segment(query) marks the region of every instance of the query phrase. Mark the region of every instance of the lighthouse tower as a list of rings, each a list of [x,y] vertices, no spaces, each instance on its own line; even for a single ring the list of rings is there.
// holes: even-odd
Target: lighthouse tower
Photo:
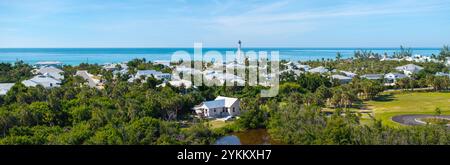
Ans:
[[[238,63],[242,64],[244,61],[243,53],[241,49],[242,47],[242,43],[240,39],[238,42],[238,49],[236,53],[236,59]]]

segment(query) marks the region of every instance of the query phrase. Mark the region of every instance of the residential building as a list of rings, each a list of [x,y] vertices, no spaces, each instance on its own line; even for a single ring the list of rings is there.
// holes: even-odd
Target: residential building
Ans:
[[[388,86],[392,86],[397,84],[395,83],[397,83],[399,79],[406,78],[407,76],[407,75],[399,73],[389,73],[384,76],[385,81],[385,85]]]
[[[101,79],[101,76],[95,76],[89,73],[85,70],[79,70],[81,71],[77,71],[75,75],[78,76],[79,76],[86,80],[88,82],[86,83],[89,87],[94,88],[102,89],[104,88],[103,83]]]
[[[382,77],[385,75],[381,74],[365,74],[361,76],[360,77],[364,79],[375,80],[381,80],[385,77]]]
[[[44,67],[61,67],[63,63],[58,61],[43,61],[35,63],[35,67],[39,68]]]
[[[446,76],[450,78],[450,73],[438,72],[434,75],[439,76]]]
[[[407,64],[409,65],[400,66],[395,68],[396,70],[404,73],[405,75],[410,76],[415,73],[417,73],[425,68],[423,68],[423,67],[412,64]]]
[[[170,80],[172,76],[171,74],[167,73],[163,73],[159,71],[151,70],[138,70],[136,74],[131,78],[127,81],[131,82],[135,82],[133,81],[142,77],[146,78],[145,79],[151,76],[159,80]]]
[[[316,73],[323,74],[329,72],[329,70],[322,66],[320,66],[309,70],[308,72],[312,73]]]
[[[16,84],[13,83],[0,83],[0,96],[2,95],[6,95],[9,90]]]
[[[43,67],[33,70],[33,73],[36,74],[40,74],[42,75],[47,74],[47,75],[59,80],[63,80],[64,78],[63,71],[64,73],[64,71],[60,69],[53,66],[43,66]]]
[[[341,75],[332,75],[332,77],[331,75],[332,79],[336,79],[337,80],[342,84],[348,83],[352,81],[352,78],[350,77],[345,76]]]
[[[60,87],[61,83],[61,80],[53,78],[53,77],[48,74],[44,74],[42,75],[37,75],[31,79],[22,81],[23,84],[28,87],[35,87],[39,85],[44,86],[42,87],[47,88]]]
[[[238,116],[240,113],[240,103],[239,99],[219,96],[214,100],[212,101],[207,101],[193,108],[193,109],[199,117],[212,118],[217,118],[231,116]]]
[[[340,71],[341,73],[348,77],[351,77],[352,78],[357,76],[357,74],[351,72],[345,71]]]

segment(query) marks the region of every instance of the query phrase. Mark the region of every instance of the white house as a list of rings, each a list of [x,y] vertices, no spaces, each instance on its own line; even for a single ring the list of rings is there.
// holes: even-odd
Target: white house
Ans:
[[[392,86],[396,84],[399,79],[405,78],[408,77],[404,74],[398,73],[389,73],[384,76],[385,81],[385,85],[388,86]]]
[[[153,64],[166,66],[167,67],[171,67],[171,62],[169,61],[159,60],[157,60],[153,62]]]
[[[307,71],[311,69],[312,68],[308,65],[296,64],[294,65],[296,69],[304,69],[302,70]]]
[[[341,71],[341,73],[348,77],[354,78],[353,77],[357,76],[357,74],[351,72],[345,71]]]
[[[42,62],[38,62],[34,65],[39,68],[44,67],[51,67],[49,66],[55,67],[59,67],[64,63],[57,61],[40,61]]]
[[[103,89],[104,88],[100,76],[95,76],[89,73],[85,70],[81,70],[76,72],[76,76],[80,76],[81,77],[87,81],[87,85],[92,88],[94,88],[94,87],[99,89]]]
[[[450,78],[450,73],[438,72],[434,75],[439,76],[446,76]]]
[[[323,74],[329,72],[329,70],[322,66],[320,66],[309,70],[308,72],[312,73],[316,73]]]
[[[0,83],[0,96],[2,95],[6,95],[9,90],[16,84],[13,83]]]
[[[35,87],[38,85],[40,85],[46,88],[60,87],[61,83],[61,80],[53,78],[53,77],[48,74],[44,74],[42,75],[37,75],[31,79],[22,81],[22,85],[23,84],[28,87]]]
[[[366,74],[364,75],[363,75],[360,77],[366,79],[371,80],[382,80],[383,78],[383,74]]]
[[[352,81],[352,78],[350,77],[345,76],[341,75],[332,75],[332,77],[331,75],[332,79],[335,79],[339,81],[339,83],[343,84],[348,83]]]
[[[186,88],[192,88],[193,86],[192,82],[187,80],[183,80],[184,79],[180,80],[176,80],[168,81],[167,83],[163,83],[157,86],[160,87],[165,87],[168,82],[171,86],[178,87],[184,86]]]
[[[147,78],[151,76],[159,80],[170,80],[172,76],[171,74],[167,73],[163,73],[158,71],[152,70],[138,70],[136,74],[131,78],[127,81],[132,82],[134,82],[133,81],[142,77],[142,76],[146,78]]]
[[[396,70],[404,73],[405,75],[409,76],[413,74],[413,73],[417,73],[425,68],[423,68],[423,67],[412,64],[407,64],[409,65],[400,66],[395,68]]]
[[[35,74],[39,74],[43,75],[46,74],[52,77],[53,78],[60,80],[63,80],[64,78],[63,71],[64,73],[64,71],[60,69],[53,66],[45,66],[43,67],[42,67],[38,69],[33,70],[34,75]]]
[[[238,116],[240,113],[240,103],[239,99],[219,96],[214,100],[212,101],[207,101],[193,108],[193,109],[199,117],[212,118],[217,118],[231,116]]]

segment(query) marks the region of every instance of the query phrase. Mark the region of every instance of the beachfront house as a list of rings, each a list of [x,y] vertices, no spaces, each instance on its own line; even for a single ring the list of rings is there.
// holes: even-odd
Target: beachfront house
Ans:
[[[357,74],[347,71],[340,71],[341,73],[348,77],[352,78],[357,76]]]
[[[43,67],[33,70],[33,74],[38,74],[42,75],[46,74],[52,77],[53,78],[60,80],[63,80],[64,78],[63,71],[64,73],[64,71],[60,69],[53,66],[43,66]]]
[[[89,73],[85,70],[79,70],[81,71],[77,71],[75,75],[81,77],[87,81],[86,83],[89,87],[93,88],[102,89],[104,88],[103,83],[101,79],[101,76],[96,76]]]
[[[63,63],[58,61],[43,61],[35,63],[35,65],[34,66],[38,68],[45,67],[53,67],[57,68],[62,66]]]
[[[23,84],[27,87],[35,87],[39,85],[44,86],[42,87],[47,88],[60,87],[61,83],[61,80],[57,79],[56,79],[48,74],[43,74],[41,75],[37,75],[31,79],[22,81],[22,85]]]
[[[417,73],[425,68],[423,68],[423,67],[412,64],[407,64],[409,65],[400,66],[395,68],[396,70],[404,73],[405,75],[410,76],[415,73]]]
[[[373,80],[383,80],[384,76],[383,74],[366,74],[359,76],[364,79]]]
[[[231,116],[238,116],[240,113],[240,103],[239,99],[235,98],[226,97],[218,96],[215,100],[211,101],[206,101],[195,107],[193,109],[198,116],[204,118],[219,118]]]
[[[0,83],[0,96],[5,95],[6,95],[9,90],[16,84],[13,83]]]
[[[393,86],[397,84],[395,83],[397,83],[399,79],[406,78],[407,76],[407,75],[399,73],[389,73],[384,76],[385,81],[385,85],[388,86]]]
[[[438,76],[442,76],[445,77],[445,76],[450,78],[450,73],[438,72],[434,75]]]
[[[103,65],[103,69],[107,70],[108,71],[112,71],[114,76],[118,75],[116,74],[123,75],[129,72],[128,67],[126,63],[113,63],[111,64],[107,64]]]
[[[338,80],[340,84],[344,84],[348,83],[352,81],[352,78],[350,77],[345,76],[341,75],[332,75],[332,77],[331,75],[332,79],[334,79]]]
[[[206,72],[204,75],[204,79],[209,82],[213,82],[216,81],[221,85],[225,83],[225,82],[236,83],[239,85],[243,85],[245,84],[245,80],[242,78],[233,74],[228,73],[224,73],[216,71],[212,72]]]
[[[171,74],[167,73],[163,73],[159,71],[153,70],[138,70],[136,74],[127,81],[129,82],[133,82],[137,79],[139,79],[143,77],[146,79],[149,77],[153,76],[155,78],[159,80],[170,80],[172,76]]]
[[[162,65],[166,67],[171,67],[171,62],[169,61],[159,60],[157,60],[152,63],[155,65]]]
[[[312,73],[316,73],[323,74],[329,72],[329,70],[322,66],[320,66],[309,70],[308,72]]]
[[[308,65],[298,64],[295,64],[294,67],[294,69],[299,69],[304,71],[308,71],[312,68]]]

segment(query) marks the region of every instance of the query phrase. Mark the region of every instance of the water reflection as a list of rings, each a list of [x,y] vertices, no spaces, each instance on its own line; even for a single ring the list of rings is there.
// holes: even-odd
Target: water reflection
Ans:
[[[254,129],[254,130],[250,130],[243,132],[234,133],[230,135],[222,137],[217,140],[215,144],[218,145],[262,145],[279,144],[271,139],[266,129]]]

